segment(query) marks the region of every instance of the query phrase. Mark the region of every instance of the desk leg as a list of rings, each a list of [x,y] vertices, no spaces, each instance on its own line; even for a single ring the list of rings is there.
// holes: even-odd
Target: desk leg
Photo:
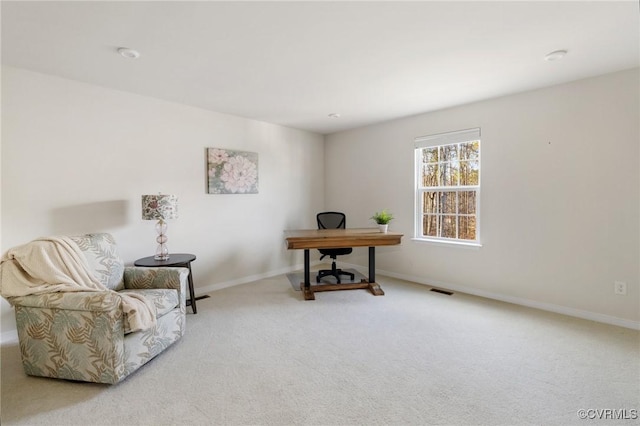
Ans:
[[[369,289],[373,295],[379,296],[380,295],[384,295],[384,291],[380,287],[375,281],[375,247],[369,247],[369,279],[368,281],[369,285]]]
[[[384,291],[380,287],[375,281],[375,247],[369,247],[369,277],[368,281],[363,278],[360,283],[335,284],[319,285],[314,285],[312,288],[310,281],[310,270],[309,249],[304,249],[304,282],[300,283],[300,289],[303,291],[305,300],[315,300],[315,292],[331,291],[336,290],[367,289],[374,295],[379,296],[384,295]]]
[[[310,256],[309,249],[304,249],[304,283],[301,283],[301,290],[303,291],[305,300],[315,300],[314,292],[311,290],[310,277]]]
[[[375,282],[375,247],[371,246],[373,247],[369,247],[369,282],[372,282],[371,283]]]

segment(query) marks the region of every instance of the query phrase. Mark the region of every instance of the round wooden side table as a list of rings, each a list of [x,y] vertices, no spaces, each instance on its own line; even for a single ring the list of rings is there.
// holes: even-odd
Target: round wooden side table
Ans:
[[[192,254],[170,254],[170,258],[167,260],[157,260],[152,256],[139,259],[134,262],[134,266],[145,267],[185,267],[189,269],[188,282],[190,300],[186,300],[186,305],[191,306],[194,314],[197,314],[196,301],[194,290],[191,267],[191,262],[196,261],[196,256]]]

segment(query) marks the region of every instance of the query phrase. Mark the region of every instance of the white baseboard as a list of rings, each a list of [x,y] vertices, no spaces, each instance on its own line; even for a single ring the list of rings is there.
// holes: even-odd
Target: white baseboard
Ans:
[[[429,279],[376,269],[376,274],[386,275],[390,277],[438,288],[459,292],[529,307],[579,318],[636,330],[640,330],[640,322],[593,312],[542,302],[490,292],[474,288]],[[365,274],[368,274],[368,268],[359,265],[344,263],[343,261],[342,265],[347,265]]]
[[[529,307],[579,318],[623,327],[640,331],[640,322],[625,319],[597,313],[516,297],[504,295],[455,284],[447,283],[415,276],[406,275],[384,270],[376,269],[376,274],[385,275],[390,277],[425,285],[473,295]],[[275,276],[299,270],[303,268],[302,264],[291,266],[263,273],[244,277],[198,288],[198,293],[202,294]],[[17,330],[11,330],[0,334],[0,344],[4,345],[18,342]],[[348,266],[366,275],[368,274],[368,268],[358,265],[343,262],[342,266]],[[313,261],[311,265],[312,267],[323,263],[319,261]]]
[[[205,294],[214,291],[263,279],[303,269],[304,264],[294,265],[295,266],[286,267],[260,274],[252,275],[232,280],[197,288],[199,294]],[[0,334],[0,345],[10,344],[18,342],[18,337],[17,330],[10,330]],[[309,264],[314,267],[323,262],[313,261]]]
[[[486,291],[470,287],[449,283],[377,269],[376,273],[403,280],[425,285],[454,291],[533,308],[565,315],[636,330],[640,330],[640,322],[578,309],[506,295]],[[266,273],[241,278],[200,288],[200,292],[205,293],[270,277],[302,269],[304,265],[300,264],[290,267],[284,268]],[[350,267],[357,270],[366,276],[369,268],[359,265],[342,262],[342,266]],[[323,263],[319,261],[313,261],[311,265],[312,267]]]
[[[196,288],[198,289],[198,293],[203,294],[222,289],[255,281],[303,269],[305,265],[301,264],[283,268],[260,274],[252,275],[232,280]],[[317,261],[310,262],[310,266],[316,266],[323,262]]]

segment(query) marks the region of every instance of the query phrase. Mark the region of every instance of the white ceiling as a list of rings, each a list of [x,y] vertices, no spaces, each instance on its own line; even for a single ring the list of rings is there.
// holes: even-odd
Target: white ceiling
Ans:
[[[2,2],[2,63],[54,75],[203,108],[325,134],[382,121],[640,66],[639,9],[637,0],[618,2],[476,2],[75,2]],[[136,49],[142,54],[138,60],[125,59],[116,53],[118,46]],[[548,63],[542,57],[558,48],[570,51],[563,60]],[[342,118],[328,118],[329,113],[340,113]]]

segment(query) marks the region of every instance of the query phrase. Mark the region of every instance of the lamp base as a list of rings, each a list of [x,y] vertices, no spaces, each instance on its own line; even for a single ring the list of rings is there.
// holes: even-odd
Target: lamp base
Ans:
[[[160,219],[156,225],[156,230],[158,234],[156,241],[158,244],[154,258],[156,260],[160,261],[164,261],[169,259],[169,255],[168,248],[166,244],[168,240],[167,235],[166,237],[167,224],[164,220]]]

